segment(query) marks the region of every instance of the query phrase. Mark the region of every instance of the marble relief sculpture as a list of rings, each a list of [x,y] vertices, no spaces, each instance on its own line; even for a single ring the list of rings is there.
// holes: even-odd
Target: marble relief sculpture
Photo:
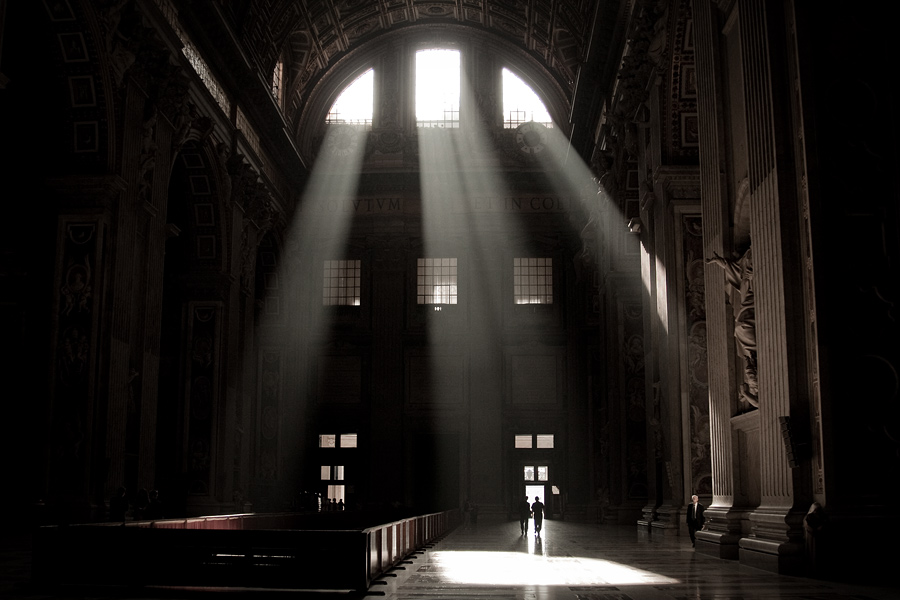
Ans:
[[[755,310],[755,303],[753,287],[753,273],[751,249],[749,247],[739,260],[729,260],[715,253],[712,258],[707,259],[707,264],[714,264],[724,269],[726,281],[737,293],[739,302],[732,302],[735,313],[735,322],[734,335],[738,342],[744,361],[743,381],[740,390],[741,399],[758,408],[757,349]]]

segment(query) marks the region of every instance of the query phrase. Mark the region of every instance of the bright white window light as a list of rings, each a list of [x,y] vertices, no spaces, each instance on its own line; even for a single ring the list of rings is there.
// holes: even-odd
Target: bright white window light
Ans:
[[[456,258],[419,258],[417,262],[417,304],[458,304],[458,275]]]
[[[554,448],[554,434],[537,434],[536,437],[536,448]]]
[[[273,71],[272,84],[272,94],[281,106],[283,103],[283,77],[284,65],[283,60],[278,60]]]
[[[515,435],[515,448],[519,449],[528,448],[532,448],[532,434],[526,435]]]
[[[534,121],[552,128],[552,120],[544,104],[531,87],[505,67],[502,72],[504,124],[506,128],[515,128],[524,122]]]
[[[326,260],[324,264],[323,289],[323,305],[337,305],[360,306],[360,260]]]
[[[459,127],[460,88],[460,51],[441,49],[420,50],[416,54],[416,118],[418,127]]]
[[[326,123],[371,124],[373,116],[374,98],[374,69],[369,69],[347,86],[334,103],[326,118]]]
[[[514,299],[516,304],[552,304],[553,300],[552,285],[552,258],[514,258]]]

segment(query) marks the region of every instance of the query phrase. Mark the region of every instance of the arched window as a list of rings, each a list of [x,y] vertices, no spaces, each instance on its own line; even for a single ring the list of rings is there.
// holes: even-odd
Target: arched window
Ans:
[[[548,127],[553,127],[552,120],[543,103],[529,85],[505,67],[502,71],[504,127],[509,128],[515,128],[526,122],[533,121]]]
[[[273,71],[272,82],[272,93],[279,107],[283,107],[284,103],[283,80],[284,63],[282,59],[279,59]]]
[[[458,50],[436,49],[427,49],[416,52],[416,121],[418,127],[459,128],[460,89],[460,54]]]
[[[346,124],[371,125],[373,116],[374,98],[374,69],[369,69],[358,77],[348,86],[341,93],[326,116],[326,122],[332,124]]]

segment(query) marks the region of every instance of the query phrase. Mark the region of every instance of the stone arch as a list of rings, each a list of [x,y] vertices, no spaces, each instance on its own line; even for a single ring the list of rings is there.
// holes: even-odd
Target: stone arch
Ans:
[[[376,114],[378,110],[377,63],[398,50],[409,52],[428,45],[459,48],[463,53],[463,64],[471,64],[472,56],[477,53],[482,56],[489,54],[496,57],[496,77],[500,78],[500,68],[508,66],[529,85],[541,99],[556,123],[563,127],[568,123],[567,108],[569,100],[567,82],[559,81],[544,64],[510,43],[492,37],[471,27],[447,24],[443,26],[411,27],[379,36],[351,51],[322,73],[311,87],[302,112],[294,121],[294,134],[302,153],[307,154],[315,145],[315,139],[322,137],[327,112],[345,87],[368,68],[376,67]],[[401,57],[401,65],[409,61]],[[375,123],[380,118],[375,114]],[[401,89],[400,94],[408,93]]]
[[[229,239],[230,217],[228,187],[217,157],[196,137],[184,143],[173,162],[168,188],[166,212],[167,228],[161,311],[159,394],[157,413],[158,438],[184,440],[184,444],[162,444],[157,447],[156,480],[178,512],[189,510],[185,507],[191,497],[208,498],[214,491],[215,425],[220,405],[216,374],[224,366],[218,349],[222,342],[220,338],[221,308],[228,294]]]

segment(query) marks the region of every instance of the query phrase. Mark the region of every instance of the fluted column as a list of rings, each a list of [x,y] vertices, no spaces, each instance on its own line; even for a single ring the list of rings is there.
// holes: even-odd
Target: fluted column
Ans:
[[[706,513],[708,530],[698,533],[698,551],[726,558],[738,558],[737,542],[741,535],[739,517],[734,514],[734,462],[731,417],[733,413],[732,398],[736,386],[730,357],[734,355],[733,324],[726,301],[724,276],[721,269],[707,265],[704,280],[708,347],[710,445],[713,497]],[[721,103],[724,92],[720,74],[723,67],[719,49],[720,27],[716,3],[711,0],[694,0],[693,13],[698,94],[701,207],[705,255],[710,258],[713,254],[726,255],[725,248],[730,245],[727,188],[724,108]]]

